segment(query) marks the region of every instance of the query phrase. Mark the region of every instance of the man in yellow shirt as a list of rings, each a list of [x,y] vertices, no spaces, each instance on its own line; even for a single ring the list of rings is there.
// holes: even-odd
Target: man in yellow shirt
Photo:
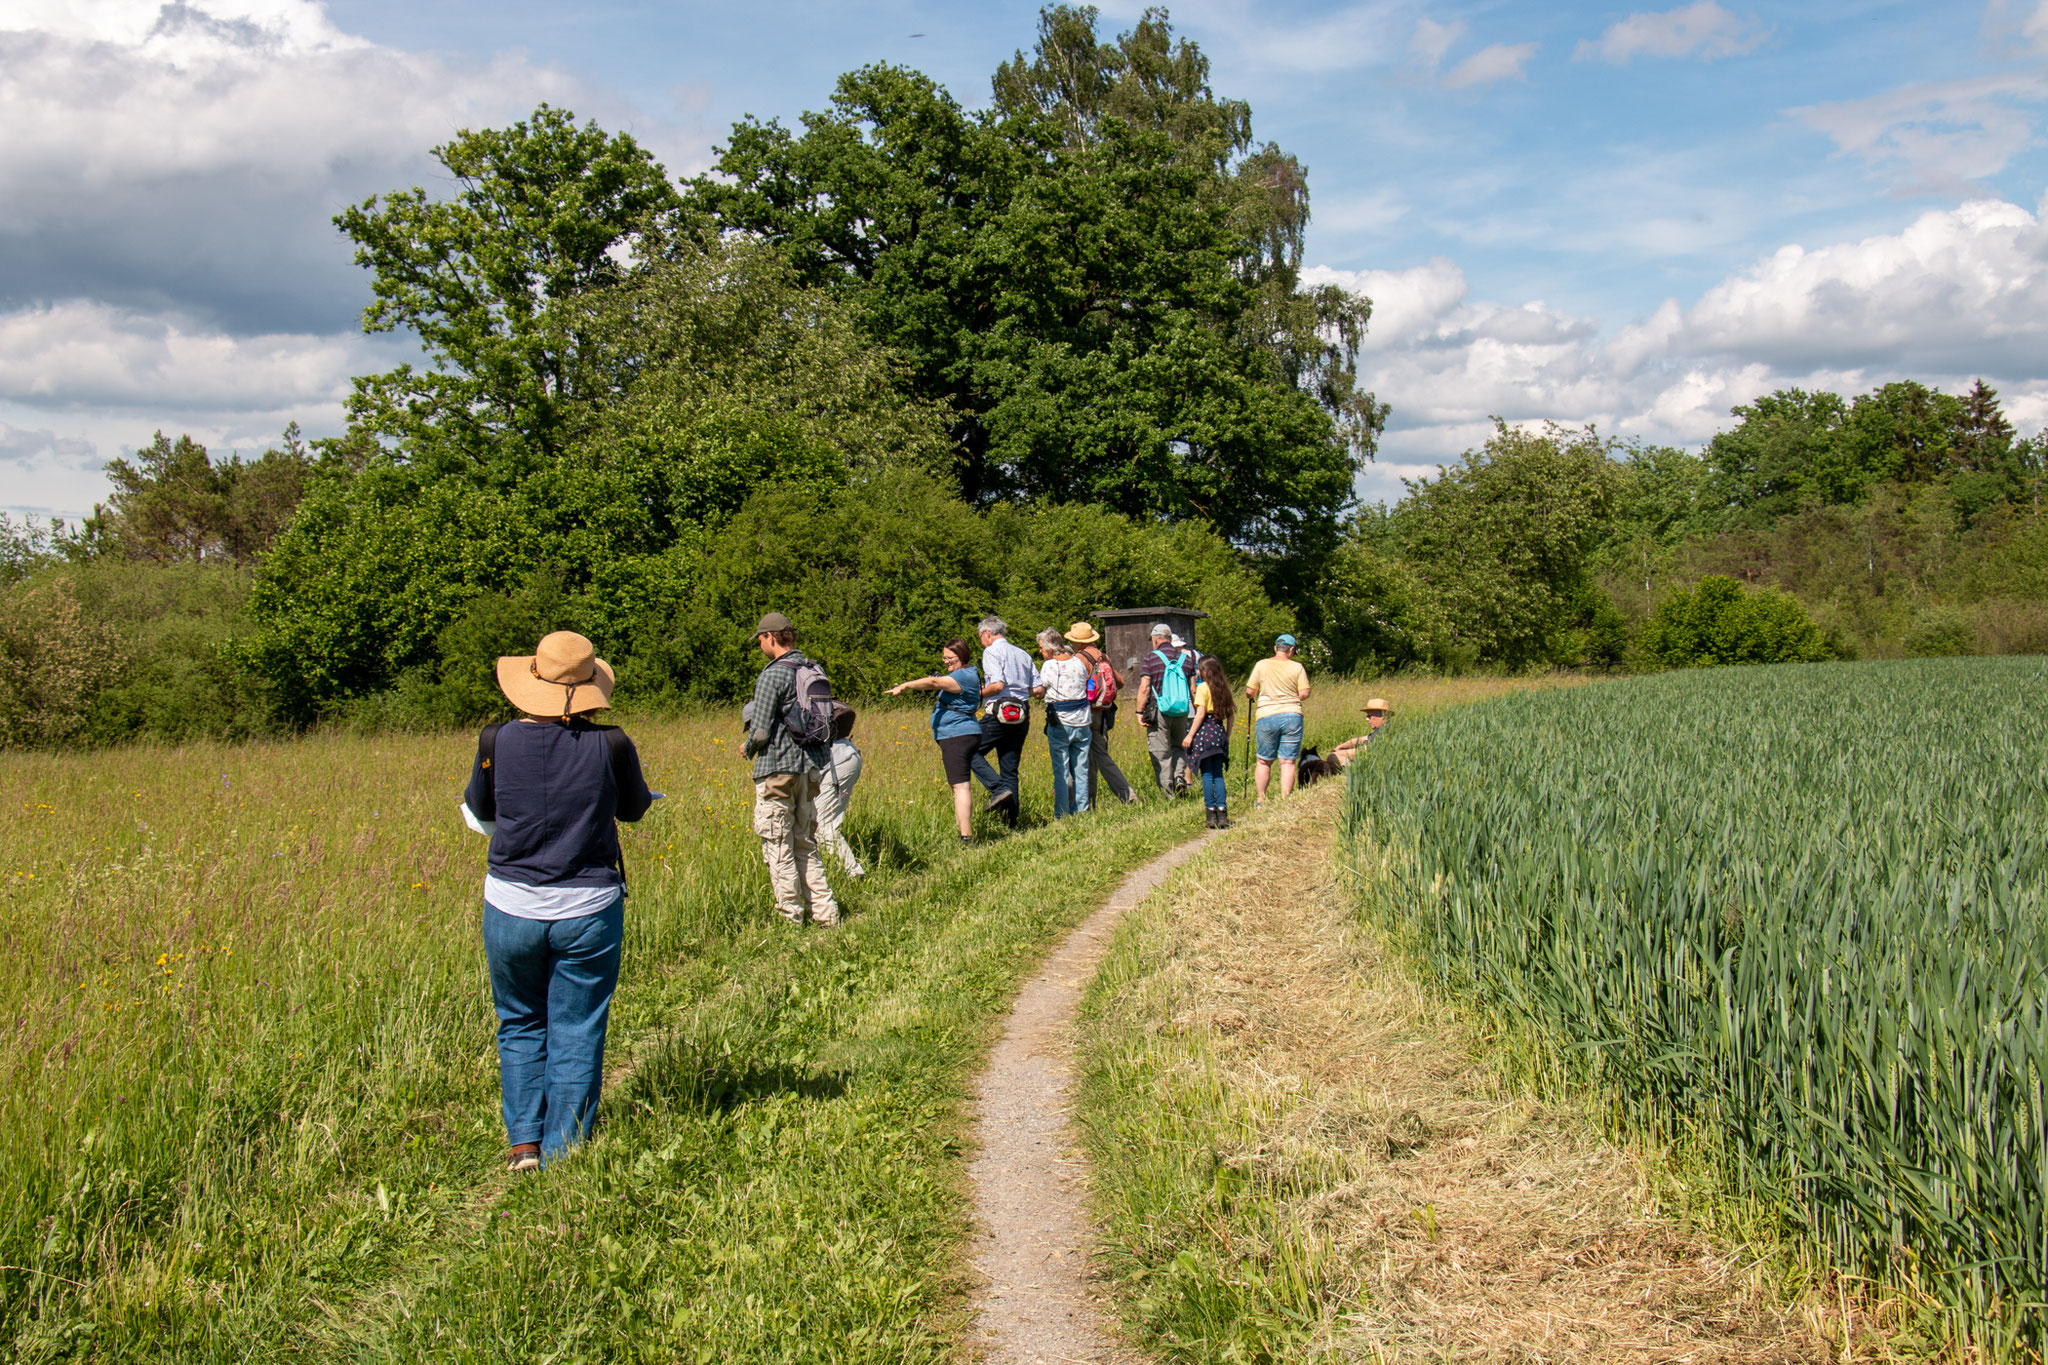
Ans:
[[[1244,691],[1255,702],[1257,757],[1255,779],[1258,806],[1265,804],[1273,762],[1278,761],[1281,769],[1281,796],[1290,795],[1296,786],[1297,768],[1304,728],[1303,706],[1312,691],[1305,669],[1294,659],[1297,642],[1293,635],[1284,633],[1277,637],[1273,656],[1255,664]]]

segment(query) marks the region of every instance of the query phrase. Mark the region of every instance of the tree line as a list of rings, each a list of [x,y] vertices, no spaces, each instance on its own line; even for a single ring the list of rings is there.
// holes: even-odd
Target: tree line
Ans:
[[[1209,611],[1203,642],[1241,669],[1283,628],[1304,635],[1312,668],[1352,670],[1658,666],[1762,658],[2043,647],[2038,441],[2020,441],[1985,385],[1957,398],[1909,381],[1852,397],[1788,390],[1755,400],[1700,453],[1619,443],[1592,430],[1508,428],[1385,508],[1358,508],[1352,491],[1388,416],[1356,368],[1370,301],[1299,280],[1310,203],[1306,168],[1253,133],[1250,108],[1210,89],[1207,60],[1155,10],[1110,39],[1092,9],[1053,5],[974,111],[920,72],[884,64],[853,71],[796,127],[749,118],[735,125],[712,173],[678,183],[633,139],[547,106],[507,128],[464,131],[435,151],[451,190],[395,189],[335,218],[370,280],[364,327],[413,333],[423,360],[354,380],[342,434],[226,461],[165,435],[110,468],[110,501],[77,529],[0,528],[0,574],[23,582],[0,612],[0,741],[251,734],[321,723],[453,725],[493,711],[488,662],[553,628],[577,628],[601,643],[632,705],[728,701],[748,676],[745,626],[770,606],[791,612],[852,694],[923,665],[932,645],[991,608],[1023,626],[1060,625],[1091,609],[1171,603]]]

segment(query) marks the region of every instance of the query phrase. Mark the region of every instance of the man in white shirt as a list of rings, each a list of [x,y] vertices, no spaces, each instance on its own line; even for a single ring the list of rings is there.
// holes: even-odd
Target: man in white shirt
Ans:
[[[977,634],[984,651],[981,657],[982,693],[985,709],[982,718],[982,740],[970,767],[989,792],[987,806],[1014,828],[1019,814],[1019,768],[1022,750],[1030,729],[1029,708],[1038,673],[1028,653],[1006,640],[1007,623],[991,615],[979,623]],[[992,750],[996,755],[1001,771],[986,758]]]

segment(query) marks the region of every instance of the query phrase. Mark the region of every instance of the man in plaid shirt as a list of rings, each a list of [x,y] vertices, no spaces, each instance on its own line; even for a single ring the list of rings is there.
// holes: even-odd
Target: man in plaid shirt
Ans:
[[[808,918],[825,927],[837,925],[840,914],[815,845],[817,802],[830,743],[804,745],[783,721],[796,693],[796,666],[806,660],[795,648],[796,629],[784,614],[771,611],[757,625],[756,642],[771,662],[761,670],[744,716],[749,729],[743,752],[751,759],[756,796],[753,817],[779,913],[800,927]]]

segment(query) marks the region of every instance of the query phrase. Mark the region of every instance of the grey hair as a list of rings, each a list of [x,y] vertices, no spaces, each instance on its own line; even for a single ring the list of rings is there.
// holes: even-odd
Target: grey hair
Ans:
[[[1047,628],[1039,633],[1036,638],[1041,648],[1048,652],[1066,652],[1068,645],[1063,633],[1054,628]]]
[[[1151,628],[1151,637],[1155,639],[1165,638],[1170,640],[1174,632],[1166,622],[1157,622]]]
[[[1005,636],[1007,632],[1006,623],[999,617],[991,615],[982,619],[977,626],[977,633],[984,633],[995,636]]]

